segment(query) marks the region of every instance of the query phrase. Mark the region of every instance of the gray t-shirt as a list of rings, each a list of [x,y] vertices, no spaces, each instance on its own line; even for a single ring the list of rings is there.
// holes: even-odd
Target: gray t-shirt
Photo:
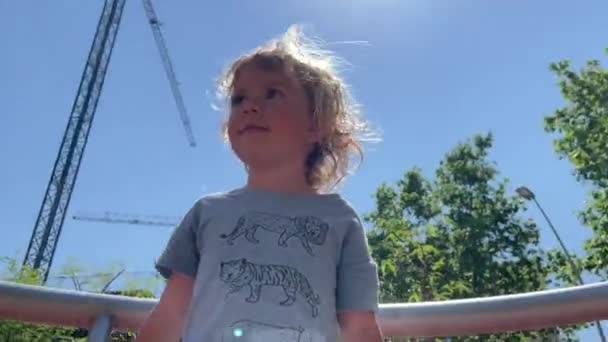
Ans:
[[[173,270],[196,278],[182,342],[226,342],[230,341],[251,342],[336,342],[339,335],[336,313],[342,310],[378,310],[378,280],[376,266],[370,256],[364,231],[359,218],[350,205],[337,194],[290,194],[243,188],[228,192],[206,196],[197,201],[174,231],[163,253],[157,263],[157,269],[167,279]]]

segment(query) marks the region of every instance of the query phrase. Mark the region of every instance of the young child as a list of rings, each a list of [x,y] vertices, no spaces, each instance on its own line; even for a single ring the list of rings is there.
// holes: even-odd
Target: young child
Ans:
[[[246,186],[228,192],[205,196],[196,202],[175,230],[157,264],[157,270],[169,280],[160,300],[140,331],[137,341],[155,341],[214,342],[225,341],[262,342],[334,342],[340,340],[350,342],[379,342],[383,340],[375,316],[378,306],[378,282],[376,266],[370,256],[364,231],[358,216],[349,204],[337,194],[330,192],[347,174],[352,154],[363,155],[357,138],[367,129],[349,98],[346,86],[336,74],[332,57],[304,37],[297,27],[292,27],[282,38],[272,41],[237,59],[220,79],[220,91],[229,101],[229,116],[224,126],[224,133],[232,149],[245,166],[248,176]]]

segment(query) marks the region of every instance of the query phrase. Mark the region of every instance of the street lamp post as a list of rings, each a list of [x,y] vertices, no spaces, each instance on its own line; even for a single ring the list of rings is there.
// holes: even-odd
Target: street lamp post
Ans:
[[[575,274],[577,278],[579,285],[583,285],[582,272],[576,264],[573,259],[567,248],[561,238],[555,227],[542,207],[536,198],[535,194],[528,188],[524,186],[516,188],[516,193],[521,197],[529,201],[533,201],[538,208],[550,227],[554,235],[558,241],[565,256],[572,270]],[[595,323],[597,327],[599,336],[600,335],[602,342],[606,342],[606,338],[602,327],[600,322],[596,321]]]

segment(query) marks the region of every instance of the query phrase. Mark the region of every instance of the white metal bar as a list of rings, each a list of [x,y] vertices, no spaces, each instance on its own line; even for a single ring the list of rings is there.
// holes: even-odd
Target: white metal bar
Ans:
[[[573,287],[526,293],[491,297],[433,302],[402,304],[384,304],[380,313],[380,319],[384,333],[388,336],[412,336],[419,337],[442,336],[467,336],[498,332],[530,330],[608,319],[608,282],[604,282]]]
[[[384,304],[380,305],[379,320],[384,335],[394,337],[461,336],[519,330],[531,330],[608,319],[608,282],[603,282],[567,288],[503,296],[426,303]],[[113,327],[118,330],[137,329],[142,323],[157,301],[152,299],[143,299],[16,284],[0,281],[0,319],[12,319],[68,326],[87,327],[92,325],[97,317],[104,315],[112,317]]]
[[[18,284],[0,281],[0,319],[13,319],[23,321],[44,323],[75,327],[89,327],[93,325],[96,318],[105,314],[110,315],[113,319],[113,327],[119,330],[126,330],[130,328],[136,328],[140,326],[157,301],[153,299],[148,299],[82,292],[76,291]]]

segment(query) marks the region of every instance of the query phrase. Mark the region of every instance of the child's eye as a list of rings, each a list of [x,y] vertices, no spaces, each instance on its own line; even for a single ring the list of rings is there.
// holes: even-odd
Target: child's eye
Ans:
[[[280,94],[280,90],[279,90],[275,88],[269,88],[266,93],[266,98],[268,99],[272,99],[276,97]]]
[[[231,98],[231,104],[234,105],[239,105],[243,102],[244,98],[244,96],[240,95],[233,95]]]

